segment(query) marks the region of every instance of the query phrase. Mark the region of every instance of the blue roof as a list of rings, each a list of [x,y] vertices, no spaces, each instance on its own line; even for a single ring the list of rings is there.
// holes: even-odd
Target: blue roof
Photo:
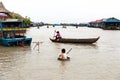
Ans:
[[[104,22],[120,22],[120,20],[113,17],[111,18],[109,18],[102,21]]]

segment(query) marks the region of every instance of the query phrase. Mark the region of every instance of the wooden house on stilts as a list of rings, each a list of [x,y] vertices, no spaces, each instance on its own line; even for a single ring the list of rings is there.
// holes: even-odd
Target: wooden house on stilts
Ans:
[[[110,18],[106,18],[94,21],[88,23],[90,24],[87,26],[91,27],[95,27],[109,30],[120,30],[120,20],[116,18],[112,17]]]

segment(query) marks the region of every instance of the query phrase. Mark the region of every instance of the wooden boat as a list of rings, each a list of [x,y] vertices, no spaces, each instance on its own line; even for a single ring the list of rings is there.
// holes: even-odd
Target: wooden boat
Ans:
[[[65,38],[58,39],[54,39],[50,38],[51,41],[53,42],[66,43],[88,43],[89,44],[94,43],[101,37],[96,37],[98,38],[90,38],[78,39]]]
[[[57,58],[58,60],[63,61],[69,61],[70,59],[70,57],[67,57],[67,59]]]

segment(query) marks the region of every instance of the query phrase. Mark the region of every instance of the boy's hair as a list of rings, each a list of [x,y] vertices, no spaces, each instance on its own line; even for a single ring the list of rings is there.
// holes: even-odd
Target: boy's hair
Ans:
[[[66,51],[64,48],[60,51],[63,53],[67,52]]]

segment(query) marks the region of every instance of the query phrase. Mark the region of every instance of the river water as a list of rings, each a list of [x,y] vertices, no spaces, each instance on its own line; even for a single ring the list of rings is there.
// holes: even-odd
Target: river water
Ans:
[[[80,27],[79,28],[71,27],[64,28],[60,27],[48,27],[50,28],[44,27],[39,28],[34,27],[36,28],[29,28],[27,31],[26,35],[33,38],[33,42],[44,42],[40,44],[39,51],[38,48],[39,47],[35,47],[36,43],[32,43],[30,47],[6,47],[0,46],[0,80],[120,80],[120,31],[110,30],[103,30],[98,28],[94,28]],[[52,37],[54,34],[54,30],[59,30],[62,36],[62,37],[77,38],[87,38],[96,37],[100,36],[100,38],[96,43],[92,44],[72,44],[66,43],[68,44],[60,43],[54,43],[49,40],[49,37]],[[60,51],[63,47],[64,48],[68,51],[71,47],[72,51],[68,54],[71,58],[71,60],[62,62],[57,60],[58,55]]]

